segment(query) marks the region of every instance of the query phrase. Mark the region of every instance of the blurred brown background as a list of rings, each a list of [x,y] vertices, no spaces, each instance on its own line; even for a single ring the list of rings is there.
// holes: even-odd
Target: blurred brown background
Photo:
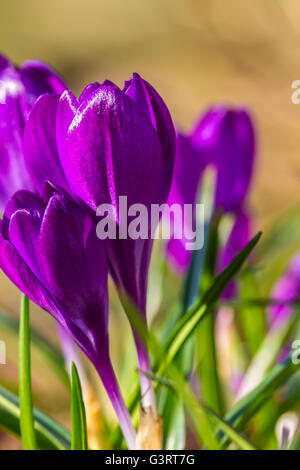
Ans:
[[[0,49],[17,64],[28,58],[36,58],[51,63],[64,78],[71,89],[78,94],[87,83],[108,78],[120,85],[136,70],[156,87],[165,99],[178,126],[188,130],[200,112],[208,106],[219,101],[248,105],[255,119],[258,139],[258,155],[251,204],[257,216],[258,226],[264,228],[276,217],[300,202],[299,184],[300,174],[300,107],[291,103],[291,82],[300,78],[299,30],[300,18],[300,2],[295,0],[59,0],[0,0]],[[0,305],[17,313],[19,294],[2,275],[0,286]],[[13,367],[0,366],[0,381],[14,385],[16,378],[16,361],[11,359]],[[45,330],[51,328],[53,339],[55,334],[50,317],[39,313],[34,320]],[[47,384],[36,373],[34,377],[36,390],[45,392],[44,406],[48,399]],[[67,396],[62,395],[61,406],[63,410],[67,402]],[[15,340],[11,339],[15,351]]]

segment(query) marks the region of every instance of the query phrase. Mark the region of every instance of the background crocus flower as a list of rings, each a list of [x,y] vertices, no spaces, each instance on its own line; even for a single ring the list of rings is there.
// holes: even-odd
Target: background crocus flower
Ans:
[[[233,226],[227,241],[223,249],[219,252],[218,267],[218,271],[220,272],[224,270],[247,244],[250,239],[252,231],[251,222],[251,218],[249,212],[245,209],[240,209],[235,215]],[[226,288],[222,296],[224,298],[232,298],[236,293],[236,283],[232,280]]]
[[[73,202],[68,196],[56,192],[51,186],[46,185],[43,198],[25,190],[17,192],[10,200],[6,207],[1,227],[0,244],[0,266],[13,283],[33,301],[51,314],[68,332],[93,363],[100,376],[114,407],[129,447],[135,448],[135,432],[125,405],[121,396],[110,360],[107,328],[108,324],[107,263],[104,242],[97,238],[93,221],[87,213]]]
[[[296,254],[292,259],[286,272],[276,283],[271,293],[271,299],[277,303],[268,307],[270,327],[279,326],[286,322],[289,319],[295,308],[292,302],[297,302],[300,298],[300,254]]]
[[[233,109],[223,106],[218,106],[209,110],[200,120],[190,135],[177,134],[177,145],[173,180],[168,202],[170,204],[177,203],[181,205],[195,203],[204,171],[209,164],[215,167],[217,176],[215,195],[215,210],[221,209],[226,213],[237,214],[244,208],[253,172],[255,146],[253,125],[249,114],[244,109]],[[167,256],[179,273],[185,273],[191,258],[191,253],[187,253],[183,242],[171,240],[167,247]]]
[[[166,202],[171,184],[175,151],[175,136],[173,124],[167,107],[152,86],[135,73],[133,78],[126,82],[123,91],[107,80],[102,84],[95,83],[87,86],[78,101],[68,90],[61,95],[45,95],[39,98],[32,110],[25,131],[24,145],[27,168],[38,191],[42,188],[45,180],[49,179],[65,189],[95,212],[100,204],[111,204],[116,210],[116,223],[120,225],[119,212],[119,196],[127,196],[127,207],[137,203],[142,204],[148,209],[149,218],[151,204],[161,204]],[[147,280],[153,240],[148,239],[122,239],[110,240],[108,245],[110,270],[122,297],[126,296],[145,317],[146,313],[146,302]],[[145,406],[154,405],[154,398],[151,381],[141,373],[141,388]],[[144,345],[136,337],[140,369],[148,371],[150,367],[147,353]],[[37,165],[42,159],[43,165]]]
[[[25,123],[31,108],[34,103],[39,96],[44,93],[62,93],[66,87],[60,78],[44,63],[37,61],[26,61],[19,69],[11,63],[2,55],[0,55],[0,165],[1,169],[0,176],[0,210],[3,211],[5,205],[8,200],[17,190],[24,189],[33,189],[33,185],[25,167],[23,155],[23,135]]]

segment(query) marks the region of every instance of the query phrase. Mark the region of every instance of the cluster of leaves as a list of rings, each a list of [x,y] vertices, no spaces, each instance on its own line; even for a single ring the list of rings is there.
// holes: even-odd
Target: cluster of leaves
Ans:
[[[298,210],[283,221],[270,232],[255,250],[256,270],[248,264],[249,257],[261,237],[259,232],[222,273],[215,275],[215,263],[218,247],[220,215],[216,216],[210,226],[206,244],[202,252],[195,252],[180,301],[176,301],[167,309],[163,298],[157,317],[162,318],[147,331],[135,310],[131,310],[131,320],[150,350],[153,372],[151,377],[155,385],[160,411],[164,425],[164,448],[173,449],[185,448],[186,442],[186,429],[190,429],[200,448],[214,449],[237,448],[243,449],[268,448],[276,447],[274,432],[276,421],[287,410],[296,409],[300,405],[299,378],[298,366],[288,357],[284,362],[276,363],[278,356],[288,338],[296,337],[300,325],[296,315],[277,335],[271,335],[266,328],[266,308],[271,287],[297,246],[300,233]],[[29,326],[29,301],[23,295],[19,325],[19,397],[0,387],[0,426],[22,439],[23,446],[27,449],[88,449],[88,443],[85,410],[78,373],[73,363],[71,377],[71,433],[57,422],[32,405],[30,358],[30,344],[34,344],[40,349],[48,363],[67,384],[63,359],[60,353]],[[246,376],[254,368],[259,369],[260,380],[242,399],[229,405],[226,397],[228,384],[221,383],[218,369],[215,332],[215,315],[222,302],[221,297],[226,287],[234,279],[239,282],[241,295],[238,302],[231,305],[235,316],[234,321],[244,357]],[[110,422],[106,423],[108,445],[112,448],[122,448],[124,444],[120,428],[112,429]],[[140,395],[137,375],[128,398],[128,407],[134,419],[136,418]],[[0,322],[16,332],[18,324],[1,313]],[[294,448],[300,448],[300,438],[295,440]],[[166,268],[165,284],[171,282]]]

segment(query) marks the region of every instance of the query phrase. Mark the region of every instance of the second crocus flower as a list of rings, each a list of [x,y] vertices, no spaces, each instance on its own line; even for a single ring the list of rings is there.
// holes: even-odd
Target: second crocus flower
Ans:
[[[234,214],[237,226],[233,228],[234,245],[241,247],[244,237],[241,243],[236,243],[236,236],[241,220],[239,214],[246,212],[246,200],[253,173],[255,150],[254,128],[251,118],[247,111],[243,109],[232,109],[225,106],[218,106],[211,109],[203,116],[189,135],[177,134],[177,147],[174,174],[168,204],[179,203],[183,208],[183,204],[195,204],[204,171],[209,164],[216,169],[215,210],[221,209],[225,213]],[[167,255],[179,273],[184,273],[188,267],[191,257],[191,252],[186,251],[184,244],[177,240],[171,240],[167,247]],[[238,254],[229,248],[232,256]]]

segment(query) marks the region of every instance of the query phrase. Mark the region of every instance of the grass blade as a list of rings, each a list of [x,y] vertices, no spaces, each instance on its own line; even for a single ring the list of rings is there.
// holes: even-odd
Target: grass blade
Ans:
[[[20,426],[22,442],[25,450],[33,450],[37,449],[36,436],[35,437],[33,410],[32,398],[31,381],[30,343],[29,307],[29,300],[23,293],[21,299],[20,319],[19,342],[19,386],[20,408]]]
[[[38,409],[34,409],[34,426],[37,440],[38,448],[45,450],[65,450],[70,448],[70,433],[58,423]],[[20,414],[19,399],[16,395],[0,386],[0,426],[7,430],[9,432],[20,438]]]
[[[177,324],[165,342],[165,349],[167,350],[166,361],[168,364],[174,359],[178,352],[180,350],[199,324],[208,313],[212,311],[215,304],[230,281],[235,276],[258,242],[261,235],[260,231],[237,256],[223,272],[216,277],[212,285],[194,307],[189,310],[181,319]]]
[[[283,362],[274,366],[266,377],[256,388],[234,405],[232,409],[226,414],[224,419],[233,427],[238,430],[245,426],[245,425],[258,411],[261,407],[272,395],[279,388],[299,369],[292,361],[291,356]],[[223,442],[223,446],[228,445],[228,441],[226,438]]]
[[[71,392],[71,404],[72,426],[71,450],[87,450],[87,434],[86,419],[85,408],[83,399],[81,386],[79,376],[76,367],[74,363],[72,363],[72,369]]]

